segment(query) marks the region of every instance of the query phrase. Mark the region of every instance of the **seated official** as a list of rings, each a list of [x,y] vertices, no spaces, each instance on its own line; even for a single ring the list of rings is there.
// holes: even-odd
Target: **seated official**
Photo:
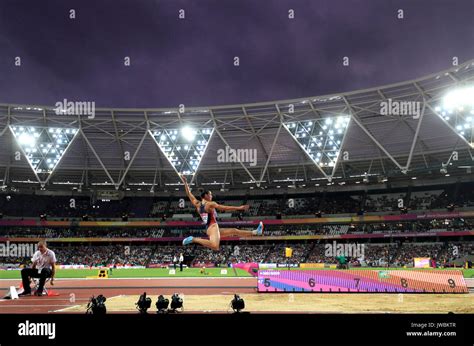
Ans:
[[[38,249],[33,256],[32,261],[32,268],[25,268],[21,270],[22,281],[24,290],[24,292],[20,293],[19,296],[31,295],[30,278],[39,278],[39,285],[37,290],[35,294],[41,296],[43,292],[45,282],[47,278],[50,278],[51,285],[54,285],[55,267],[56,260],[55,253],[51,250],[47,248],[45,240],[38,243]]]

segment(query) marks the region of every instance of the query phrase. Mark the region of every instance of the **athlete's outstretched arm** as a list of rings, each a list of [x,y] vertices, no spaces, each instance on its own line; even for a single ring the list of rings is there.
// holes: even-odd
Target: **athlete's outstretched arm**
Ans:
[[[211,202],[211,207],[212,207],[220,211],[246,211],[249,209],[249,205],[233,206],[220,205],[220,204],[213,202]]]
[[[191,192],[188,184],[185,175],[181,175],[181,179],[183,182],[185,189],[186,194],[190,200],[193,205],[197,207],[199,203],[199,201]]]

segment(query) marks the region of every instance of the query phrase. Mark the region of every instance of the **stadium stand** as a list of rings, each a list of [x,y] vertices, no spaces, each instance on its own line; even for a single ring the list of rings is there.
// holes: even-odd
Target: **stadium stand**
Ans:
[[[400,211],[398,204],[400,198],[410,211],[421,211],[445,209],[450,203],[459,208],[474,208],[474,200],[473,185],[469,183],[448,186],[444,189],[435,189],[428,187],[422,190],[401,193],[388,191],[381,193],[366,193],[361,191],[357,194],[343,194],[339,192],[331,193],[304,195],[298,197],[273,195],[266,198],[230,199],[215,200],[228,205],[240,205],[246,202],[250,207],[249,211],[242,216],[246,217],[269,216],[273,217],[278,214],[285,216],[298,215],[314,215],[320,212],[324,215],[345,214],[355,214],[362,209],[367,213],[374,212],[396,213]],[[0,194],[0,212],[3,218],[12,217],[38,217],[44,213],[50,218],[59,218],[63,219],[80,218],[86,215],[91,219],[103,220],[120,219],[124,214],[131,218],[168,218],[176,214],[190,214],[197,218],[196,211],[186,199],[183,209],[179,205],[178,197],[157,200],[151,197],[126,197],[121,200],[94,200],[88,197],[80,196],[53,196],[10,194]],[[75,206],[71,208],[71,198],[73,198]],[[232,217],[240,216],[240,213],[233,213]],[[290,208],[289,199],[293,201]]]

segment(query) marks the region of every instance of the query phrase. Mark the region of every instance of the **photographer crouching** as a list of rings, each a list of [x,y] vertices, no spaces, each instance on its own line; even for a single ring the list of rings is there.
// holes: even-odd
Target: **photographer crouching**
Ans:
[[[23,296],[31,295],[30,278],[39,278],[39,285],[34,295],[42,296],[45,283],[47,278],[50,278],[51,285],[54,285],[55,269],[56,258],[55,254],[52,250],[48,249],[45,241],[40,241],[38,244],[38,251],[35,252],[32,259],[32,267],[22,269],[21,272],[22,282],[24,291],[18,295]]]

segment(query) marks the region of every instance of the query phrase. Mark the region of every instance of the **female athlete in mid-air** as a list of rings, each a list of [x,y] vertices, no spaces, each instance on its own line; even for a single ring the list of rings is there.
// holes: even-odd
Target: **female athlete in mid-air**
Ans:
[[[181,174],[181,178],[184,184],[186,194],[192,203],[196,208],[206,226],[207,235],[209,236],[209,240],[190,236],[183,240],[183,245],[188,245],[194,243],[196,243],[214,250],[219,251],[220,237],[235,236],[243,237],[254,236],[258,236],[262,235],[264,226],[261,221],[255,231],[246,231],[233,228],[226,228],[220,229],[217,223],[217,214],[216,210],[223,211],[245,211],[249,209],[249,205],[235,206],[225,206],[212,201],[212,192],[207,190],[202,191],[200,202],[191,192],[185,176]]]

